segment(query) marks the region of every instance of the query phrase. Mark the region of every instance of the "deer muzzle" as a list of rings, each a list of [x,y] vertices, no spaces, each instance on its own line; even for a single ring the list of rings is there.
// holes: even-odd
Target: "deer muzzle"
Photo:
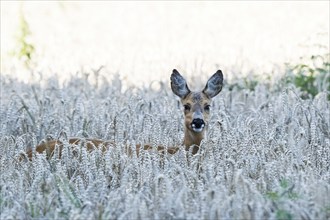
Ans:
[[[205,124],[204,120],[200,118],[196,118],[195,120],[194,118],[191,124],[192,130],[196,132],[202,132],[205,126]]]

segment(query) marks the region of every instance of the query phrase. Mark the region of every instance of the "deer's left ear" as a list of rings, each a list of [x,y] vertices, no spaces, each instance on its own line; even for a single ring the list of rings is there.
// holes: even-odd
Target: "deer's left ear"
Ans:
[[[211,76],[206,85],[204,89],[203,88],[203,93],[205,93],[209,98],[213,98],[214,97],[218,94],[219,94],[222,89],[223,81],[223,75],[221,70],[218,70],[216,73]]]

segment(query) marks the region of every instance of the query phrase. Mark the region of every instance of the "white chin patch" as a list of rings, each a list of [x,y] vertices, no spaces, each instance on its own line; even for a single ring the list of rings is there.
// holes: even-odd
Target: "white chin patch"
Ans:
[[[196,128],[194,124],[192,124],[192,129],[193,131],[198,133],[203,131],[204,127],[204,126],[203,124],[200,128]]]
[[[193,128],[193,131],[198,133],[203,131],[203,128],[200,128],[196,129],[198,128]]]

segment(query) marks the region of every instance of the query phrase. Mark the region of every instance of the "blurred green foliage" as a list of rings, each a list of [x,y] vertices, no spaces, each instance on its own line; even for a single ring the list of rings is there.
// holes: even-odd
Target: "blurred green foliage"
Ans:
[[[275,87],[272,89],[278,90],[282,90],[286,85],[292,84],[296,87],[300,89],[301,93],[300,95],[302,99],[308,99],[313,98],[321,92],[327,92],[328,101],[330,98],[330,52],[322,55],[315,55],[308,57],[300,58],[300,61],[296,64],[286,64],[285,66],[286,68],[284,76],[277,80],[273,81],[271,75],[265,75],[255,74],[252,72],[247,76],[242,78],[238,77],[233,80],[232,82],[227,85],[230,91],[235,89],[240,90],[244,90],[255,91],[255,88],[260,84],[266,85],[268,87]]]
[[[30,69],[32,68],[32,60],[35,49],[34,45],[30,42],[31,31],[28,23],[22,12],[20,14],[20,20],[18,32],[17,37],[17,49],[13,52],[13,56],[16,56],[19,60],[23,61],[25,66]]]
[[[294,186],[293,184],[290,184],[288,180],[284,179],[283,178],[280,182],[280,189],[276,191],[270,191],[266,193],[266,197],[271,200],[276,208],[276,218],[279,219],[293,219],[293,215],[287,210],[285,209],[286,205],[285,205],[287,201],[291,200],[291,201],[295,200],[299,197],[297,193],[293,192]]]
[[[302,98],[306,99],[307,98],[313,98],[319,93],[324,91],[328,91],[328,98],[330,101],[330,53],[322,55],[314,55],[308,58],[301,58],[300,63],[292,65],[287,64],[287,74],[285,78],[286,83],[293,83],[297,87],[303,92]]]
[[[230,83],[227,85],[230,91],[235,90],[233,89],[242,90],[246,89],[250,91],[255,91],[256,86],[263,80],[257,75],[251,73],[251,75],[243,77],[244,78],[239,78],[239,77],[234,79],[232,83]]]

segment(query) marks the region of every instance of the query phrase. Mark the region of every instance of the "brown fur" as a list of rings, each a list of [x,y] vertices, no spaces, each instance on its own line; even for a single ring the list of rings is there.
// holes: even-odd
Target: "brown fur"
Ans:
[[[212,102],[212,98],[214,97],[221,91],[222,87],[223,76],[221,70],[219,70],[210,78],[206,84],[205,88],[200,92],[191,92],[184,78],[180,74],[177,70],[173,70],[171,77],[171,86],[172,90],[175,94],[181,98],[181,102],[184,107],[184,114],[185,118],[184,125],[184,144],[187,151],[193,145],[192,153],[195,154],[198,152],[200,144],[205,135],[205,131],[208,125],[210,111],[210,107]],[[197,132],[193,129],[192,125],[194,119],[198,119],[203,120],[204,124],[202,131]]]
[[[111,141],[106,141],[98,139],[92,139],[86,138],[88,139],[76,138],[69,138],[68,143],[74,148],[80,145],[86,147],[89,152],[95,149],[99,149],[103,152],[107,151],[111,147],[116,147],[115,143]],[[63,142],[59,140],[52,140],[43,143],[35,147],[35,153],[41,153],[45,152],[48,159],[52,157],[56,151],[55,150],[57,147],[59,153],[58,157],[61,158],[62,154],[63,146]],[[141,147],[141,144],[136,144],[136,155],[139,156],[139,154],[142,149],[147,151],[156,150],[161,153],[165,153],[166,150],[170,154],[175,154],[179,149],[179,147],[168,147],[168,148],[161,146],[154,147],[150,145],[146,144]],[[29,149],[26,153],[29,160],[32,160],[33,156],[33,150]],[[134,153],[130,147],[126,147],[125,151],[126,151],[129,156],[133,156],[133,152]],[[21,155],[20,160],[24,159],[24,155]]]
[[[210,111],[205,111],[204,108],[206,106],[211,105],[211,99],[201,92],[193,92],[195,93],[191,93],[181,100],[182,104],[191,106],[191,110],[190,111],[184,110],[185,119],[184,124],[185,128],[184,145],[189,149],[190,146],[195,145],[200,145],[202,139],[204,139],[205,133],[205,129],[201,132],[197,133],[192,130],[191,125],[191,124],[193,120],[193,113],[197,111],[198,110],[202,112],[204,120],[206,124],[206,126],[208,125],[209,115]]]
[[[171,78],[171,87],[173,92],[180,97],[182,103],[185,108],[184,113],[185,117],[184,128],[184,139],[183,143],[185,146],[185,150],[189,151],[190,147],[193,147],[192,154],[196,154],[198,152],[200,144],[205,135],[205,130],[208,124],[210,110],[209,107],[211,104],[211,99],[221,91],[223,78],[221,70],[219,70],[209,79],[203,91],[199,92],[191,92],[184,78],[180,75],[178,71],[174,69]],[[103,153],[111,147],[116,147],[116,143],[111,141],[107,141],[96,139],[69,138],[67,141],[73,148],[77,147],[78,145],[86,147],[89,152],[96,148],[101,148]],[[35,151],[37,153],[41,153],[46,152],[47,158],[52,157],[55,152],[55,149],[58,148],[59,158],[61,158],[64,144],[61,140],[51,140],[36,146]],[[144,145],[137,144],[136,147],[136,154],[138,157],[141,150],[151,151],[152,150],[156,150],[161,153],[175,154],[180,149],[177,146],[168,148],[163,146],[154,147],[148,144]],[[199,119],[202,119],[204,123],[205,129],[203,125],[202,131],[196,132],[192,127],[192,123],[197,114]],[[32,160],[33,156],[33,150],[29,149],[26,153],[29,160]],[[132,156],[134,153],[131,148],[127,146],[125,150],[128,155]],[[25,155],[21,155],[21,160]]]

